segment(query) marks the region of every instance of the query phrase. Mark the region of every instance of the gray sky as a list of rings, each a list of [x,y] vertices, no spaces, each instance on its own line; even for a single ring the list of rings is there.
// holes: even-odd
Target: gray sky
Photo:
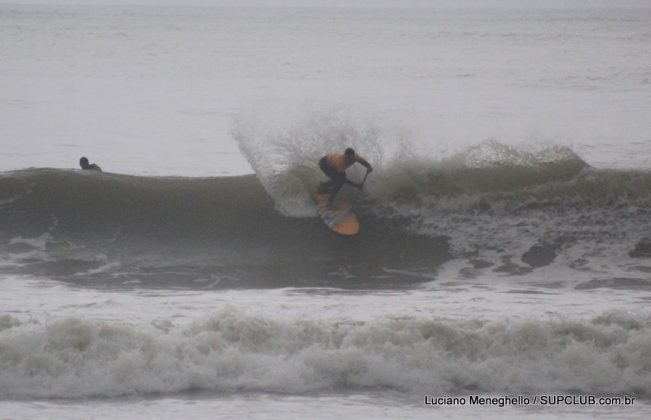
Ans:
[[[241,6],[245,5],[266,7],[285,6],[293,6],[316,7],[320,6],[333,7],[472,7],[511,7],[544,8],[572,8],[595,7],[604,8],[637,7],[651,8],[651,0],[0,0],[1,5],[14,4],[83,5],[107,5],[111,4],[122,5],[190,5]]]

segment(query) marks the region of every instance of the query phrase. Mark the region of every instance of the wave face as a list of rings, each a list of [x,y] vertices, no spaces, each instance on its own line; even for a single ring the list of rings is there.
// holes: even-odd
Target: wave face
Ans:
[[[196,287],[248,287],[323,286],[361,287],[398,285],[413,282],[413,278],[399,279],[390,272],[408,268],[428,276],[449,258],[447,241],[439,237],[428,237],[394,229],[386,221],[360,211],[364,234],[354,238],[340,237],[329,231],[318,218],[291,218],[281,215],[255,176],[216,178],[153,178],[47,169],[33,169],[4,174],[0,179],[0,210],[2,214],[0,237],[2,261],[0,268],[6,272],[44,275],[57,279],[108,286],[134,283],[155,286]]]
[[[624,313],[606,313],[589,320],[550,320],[492,321],[413,318],[379,319],[371,321],[279,320],[249,316],[235,310],[224,311],[184,326],[175,326],[170,322],[138,326],[118,325],[75,318],[62,319],[46,325],[23,324],[12,318],[0,319],[0,397],[107,397],[190,391],[246,391],[282,393],[301,393],[372,389],[387,389],[419,395],[428,392],[436,395],[478,393],[532,394],[568,392],[581,394],[650,396],[651,319]]]

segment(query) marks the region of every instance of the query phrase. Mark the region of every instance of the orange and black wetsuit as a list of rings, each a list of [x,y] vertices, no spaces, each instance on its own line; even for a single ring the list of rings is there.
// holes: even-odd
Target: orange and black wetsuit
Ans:
[[[356,154],[355,153],[354,160],[346,161],[344,154],[329,154],[320,159],[319,164],[320,169],[332,180],[332,184],[330,191],[330,196],[329,201],[333,201],[338,192],[345,183],[359,187],[359,185],[351,181],[346,178],[346,169],[351,166],[357,161],[371,171],[373,167],[362,157]]]

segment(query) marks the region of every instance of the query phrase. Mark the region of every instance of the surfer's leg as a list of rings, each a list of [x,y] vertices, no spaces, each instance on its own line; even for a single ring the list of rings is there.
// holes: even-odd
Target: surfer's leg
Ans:
[[[334,181],[333,184],[330,195],[329,201],[331,204],[334,200],[339,191],[344,184],[344,182],[338,182]]]
[[[322,158],[319,162],[319,166],[323,173],[327,175],[330,180],[325,183],[321,184],[322,188],[330,194],[329,202],[332,202],[339,191],[343,185],[345,181],[345,174],[341,174],[334,168],[328,164],[325,158]]]
[[[345,183],[346,182],[346,178],[345,174],[337,173],[336,176],[331,183],[330,195],[329,202],[332,203],[340,190]]]
[[[335,181],[334,181],[330,179],[328,180],[320,183],[318,187],[317,188],[317,192],[321,194],[331,194],[332,191],[335,185]]]

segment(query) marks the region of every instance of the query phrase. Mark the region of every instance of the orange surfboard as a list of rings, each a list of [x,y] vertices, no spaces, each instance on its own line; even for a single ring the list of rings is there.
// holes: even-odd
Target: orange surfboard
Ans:
[[[339,202],[332,204],[328,203],[329,194],[316,194],[315,199],[317,206],[317,212],[319,216],[330,229],[339,234],[349,236],[355,235],[359,232],[360,226],[357,216],[351,210],[351,206],[347,203],[343,202]]]

